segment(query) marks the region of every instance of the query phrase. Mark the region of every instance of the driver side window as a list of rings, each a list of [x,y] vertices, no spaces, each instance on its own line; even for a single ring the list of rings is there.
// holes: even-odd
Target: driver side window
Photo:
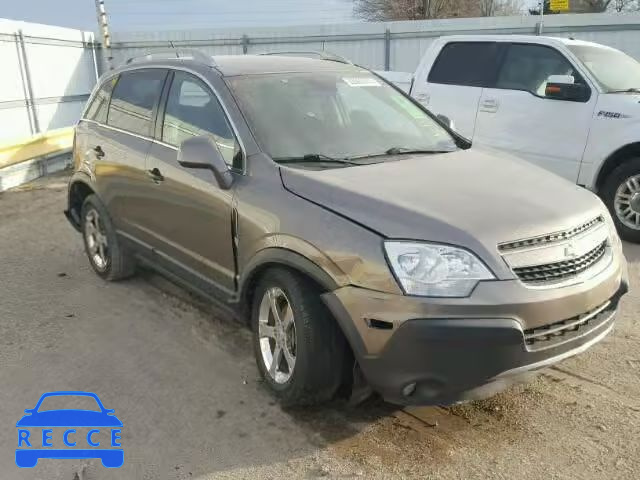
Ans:
[[[539,45],[511,44],[508,50],[497,79],[497,89],[524,90],[540,97],[545,97],[545,91],[548,77],[552,75],[570,75],[574,77],[574,84],[585,82],[573,66],[562,54],[550,47]]]
[[[162,130],[162,142],[178,147],[185,140],[193,136],[208,136],[213,140],[225,161],[229,166],[237,168],[241,162],[239,145],[223,110],[216,97],[202,81],[194,76],[185,72],[176,71],[170,89],[166,106]]]

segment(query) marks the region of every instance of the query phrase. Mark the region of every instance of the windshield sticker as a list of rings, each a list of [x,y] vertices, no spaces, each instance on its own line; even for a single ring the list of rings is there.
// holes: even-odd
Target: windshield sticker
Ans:
[[[380,87],[381,83],[376,79],[372,77],[358,77],[360,78],[352,77],[343,77],[342,80],[348,85],[352,87]]]

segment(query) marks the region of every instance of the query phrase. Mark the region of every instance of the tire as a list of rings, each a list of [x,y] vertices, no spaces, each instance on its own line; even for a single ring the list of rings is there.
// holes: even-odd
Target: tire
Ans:
[[[265,382],[283,406],[299,406],[319,404],[331,400],[341,385],[348,351],[346,341],[340,329],[321,299],[317,286],[301,275],[284,268],[274,268],[267,271],[258,284],[254,293],[251,316],[255,357],[259,371]],[[273,327],[273,337],[264,336],[270,331],[266,328],[276,325],[270,300],[269,291],[273,295],[282,321],[282,331],[278,334]],[[268,359],[270,355],[273,363],[273,356],[276,352],[276,338],[279,334],[283,352],[274,373],[270,371]],[[294,367],[289,370],[290,358],[294,359]],[[288,318],[294,327],[287,326]],[[292,312],[292,319],[287,313]]]
[[[118,239],[110,217],[106,208],[95,194],[91,194],[84,200],[81,211],[81,227],[85,250],[90,263],[96,273],[105,280],[116,281],[129,277],[135,273],[135,263],[133,259],[124,249]]]
[[[640,158],[633,158],[619,166],[609,174],[605,181],[601,192],[601,196],[612,216],[619,234],[625,240],[636,243],[640,243]],[[632,210],[628,211],[627,210],[627,204],[621,203],[616,204],[616,196],[619,191],[625,195],[632,194],[637,184],[637,190],[634,199],[628,206]],[[628,215],[632,215],[631,219],[623,217],[621,210],[626,211]],[[634,229],[633,225],[637,220],[638,222]],[[631,190],[628,185],[635,187]],[[633,214],[637,211],[637,215]]]

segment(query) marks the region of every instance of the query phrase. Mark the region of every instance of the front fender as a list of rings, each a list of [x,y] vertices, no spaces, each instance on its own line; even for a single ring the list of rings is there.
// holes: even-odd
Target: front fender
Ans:
[[[640,120],[632,119],[628,120],[620,119],[593,119],[597,122],[592,129],[583,158],[583,159],[577,184],[585,186],[591,190],[596,192],[596,185],[599,175],[607,160],[613,156],[616,152],[629,145],[640,143]]]
[[[348,284],[349,279],[332,261],[312,247],[305,249],[300,253],[284,246],[271,246],[258,251],[245,265],[239,280],[239,298],[244,299],[257,275],[267,266],[280,265],[288,267],[304,274],[320,285],[324,290],[331,291]]]

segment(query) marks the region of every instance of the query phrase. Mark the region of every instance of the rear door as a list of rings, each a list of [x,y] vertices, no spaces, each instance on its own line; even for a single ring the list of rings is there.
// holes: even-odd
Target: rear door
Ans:
[[[577,181],[581,160],[585,149],[597,96],[594,91],[588,101],[580,102],[545,98],[546,81],[550,75],[573,75],[575,83],[587,84],[579,71],[561,52],[550,46],[531,44],[510,44],[494,87],[484,89],[481,97],[474,138],[474,144],[495,147],[521,157],[575,182]]]
[[[150,238],[145,225],[149,207],[149,191],[153,185],[147,173],[146,157],[151,145],[153,120],[167,73],[167,69],[146,69],[124,72],[110,80],[112,91],[107,115],[89,124],[88,142],[82,147],[94,160],[93,171],[98,192],[109,211],[118,233],[147,245]]]
[[[153,234],[157,252],[167,263],[168,268],[177,268],[180,274],[188,273],[193,281],[208,293],[231,295],[235,289],[235,258],[232,237],[232,205],[234,189],[224,190],[219,187],[212,172],[206,169],[186,169],[178,163],[178,150],[181,142],[193,136],[208,136],[215,144],[233,172],[239,172],[242,168],[242,151],[219,99],[209,84],[193,74],[183,71],[176,71],[171,74],[170,85],[165,95],[164,105],[159,114],[156,139],[149,153],[149,168],[157,173],[158,180],[153,191],[153,208],[149,213],[149,231]]]
[[[421,71],[415,80],[412,95],[435,114],[444,114],[454,122],[456,130],[469,139],[473,138],[478,107],[483,88],[494,83],[503,49],[501,44],[494,42],[451,42],[444,45],[429,71]]]

